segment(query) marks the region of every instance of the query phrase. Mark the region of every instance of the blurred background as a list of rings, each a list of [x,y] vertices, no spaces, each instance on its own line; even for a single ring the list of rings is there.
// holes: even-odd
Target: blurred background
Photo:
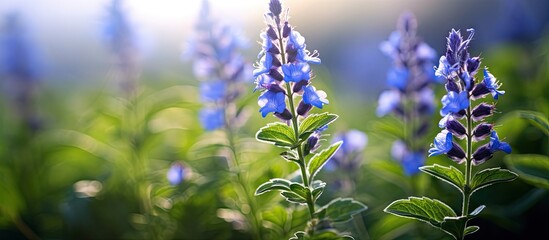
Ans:
[[[112,1],[4,0],[0,2],[1,65],[0,162],[0,239],[253,239],[252,235],[237,213],[228,210],[242,208],[234,197],[226,162],[219,147],[223,132],[203,130],[197,113],[201,107],[198,78],[193,75],[192,61],[183,57],[190,44],[200,12],[201,0],[122,1],[122,13],[132,29],[130,57],[119,52],[112,44]],[[514,151],[510,156],[497,155],[482,167],[498,167],[518,169],[521,179],[479,191],[472,200],[475,205],[486,204],[488,209],[473,222],[482,228],[468,239],[536,239],[549,234],[544,227],[549,210],[547,166],[519,165],[531,158],[546,163],[549,149],[546,121],[549,111],[549,2],[542,0],[489,0],[485,1],[417,0],[339,0],[287,0],[282,3],[290,9],[291,23],[307,40],[307,49],[319,51],[322,64],[313,66],[316,86],[327,92],[330,103],[325,110],[341,116],[328,133],[354,129],[367,133],[368,139],[351,193],[339,191],[337,187],[325,193],[326,200],[334,196],[352,196],[370,207],[344,228],[365,239],[448,239],[445,235],[413,221],[390,216],[381,210],[391,201],[413,195],[424,195],[443,200],[458,210],[462,198],[457,191],[428,176],[404,174],[399,164],[390,158],[391,144],[396,138],[385,130],[398,127],[393,117],[378,118],[375,113],[379,94],[386,88],[385,81],[392,61],[381,52],[379,46],[395,30],[398,17],[405,11],[414,12],[418,22],[418,35],[440,55],[445,51],[446,37],[450,30],[474,28],[476,33],[469,52],[482,58],[482,66],[488,66],[507,92],[497,103],[497,114],[491,118]],[[267,123],[277,120],[273,117],[261,118],[257,113],[255,86],[251,77],[244,95],[238,104],[249,109],[249,118],[238,134],[244,166],[254,170],[246,175],[251,190],[270,177],[279,177],[295,170],[278,157],[278,150],[267,144],[254,142],[255,132]],[[265,27],[263,15],[267,7],[266,1],[250,0],[234,1],[210,0],[212,19],[239,29],[238,34],[246,43],[242,54],[251,66],[261,48],[259,34]],[[283,199],[279,195],[257,196],[261,211],[268,212]],[[165,175],[174,165],[182,165],[182,183],[172,184]],[[129,95],[120,84],[120,78],[134,78],[138,89]],[[334,170],[321,173],[334,187],[345,172]],[[287,238],[290,230],[273,230],[269,239]],[[428,136],[434,137],[439,130],[436,126],[439,117],[434,114]],[[124,72],[129,66],[121,64],[120,54],[131,59],[131,77]],[[449,159],[433,156],[426,163],[453,164]],[[434,87],[437,109],[444,90],[441,84]],[[304,223],[297,221],[292,227],[301,228]],[[11,56],[13,49],[25,49]],[[12,43],[21,36],[23,43]]]

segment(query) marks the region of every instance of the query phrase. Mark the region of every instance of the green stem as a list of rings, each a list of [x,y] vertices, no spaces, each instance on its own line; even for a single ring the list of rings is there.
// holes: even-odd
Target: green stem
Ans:
[[[469,202],[471,194],[471,188],[470,183],[471,185],[472,165],[472,126],[471,103],[469,99],[469,106],[466,111],[467,123],[467,146],[466,150],[467,152],[465,166],[465,184],[463,193],[463,197],[462,216],[468,216],[469,208]]]
[[[315,206],[314,199],[310,190],[311,188],[308,177],[305,160],[301,147],[301,143],[297,148],[299,160],[298,161],[304,186],[308,189],[307,194],[307,204],[309,212],[311,219],[315,219]],[[300,142],[299,135],[299,129],[296,111],[293,98],[293,93],[289,82],[286,82],[286,90],[292,116],[292,123],[296,142]],[[282,35],[281,30],[279,26],[277,26],[278,33],[279,39],[278,37],[279,43],[282,63],[286,65],[287,61],[285,54],[284,45],[282,39]]]

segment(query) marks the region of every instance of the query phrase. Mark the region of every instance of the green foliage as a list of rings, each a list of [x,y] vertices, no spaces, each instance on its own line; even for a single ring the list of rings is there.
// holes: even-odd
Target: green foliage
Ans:
[[[331,145],[327,148],[316,154],[310,159],[307,165],[307,169],[308,169],[310,175],[309,178],[312,183],[313,180],[316,175],[322,168],[331,158],[336,152],[342,144],[344,142],[340,141]]]
[[[358,214],[366,210],[368,208],[363,204],[350,198],[336,198],[321,208],[317,210],[317,216],[320,218],[325,218],[329,219],[334,222],[345,222],[351,220],[353,216]]]
[[[441,166],[437,164],[430,166],[423,166],[419,168],[420,170],[446,182],[455,187],[462,192],[465,180],[462,172],[456,168],[452,166],[448,167]]]
[[[297,144],[295,140],[295,135],[293,130],[287,125],[283,123],[277,122],[275,123],[270,123],[266,126],[262,128],[257,132],[256,137],[258,140],[274,144],[277,146],[291,148],[295,148]]]
[[[548,156],[533,154],[515,154],[506,156],[505,163],[514,171],[518,173],[519,177],[523,180],[537,187],[545,189],[549,189],[549,158]]]
[[[519,176],[517,174],[505,169],[495,168],[486,169],[475,174],[472,180],[471,184],[471,188],[473,192],[496,183],[505,182],[511,181],[517,178]]]
[[[274,190],[291,191],[290,184],[291,186],[292,182],[288,180],[280,178],[274,178],[269,180],[269,181],[262,184],[258,187],[255,193],[255,195],[260,195],[266,192],[268,192]]]
[[[334,114],[324,113],[320,113],[322,114],[312,114],[308,116],[300,123],[299,128],[299,138],[305,140],[312,133],[318,129],[324,126],[328,125],[333,122],[338,118],[338,115]]]

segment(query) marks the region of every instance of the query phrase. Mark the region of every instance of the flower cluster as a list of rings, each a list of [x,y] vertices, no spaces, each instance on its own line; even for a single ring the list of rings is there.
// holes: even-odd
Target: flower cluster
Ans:
[[[472,159],[468,159],[475,165],[480,164],[491,158],[496,151],[511,152],[509,144],[500,140],[492,124],[484,122],[485,118],[492,115],[495,110],[495,105],[490,103],[482,102],[473,107],[473,101],[491,95],[495,101],[506,92],[499,89],[502,84],[484,67],[482,80],[477,81],[475,77],[481,62],[479,57],[471,57],[468,51],[469,46],[474,34],[474,29],[468,29],[469,35],[465,40],[459,31],[452,29],[447,39],[447,47],[446,54],[440,57],[439,65],[436,69],[436,75],[447,79],[446,87],[447,93],[442,99],[442,106],[440,113],[443,117],[439,123],[439,127],[443,129],[436,137],[429,151],[431,157],[445,153],[450,159],[462,164],[466,159],[466,153],[457,143],[453,141],[454,137],[461,139],[467,137],[469,141],[478,142],[490,137],[490,141],[476,149],[472,154]],[[465,127],[460,120],[464,118],[468,119]]]
[[[17,116],[31,129],[35,130],[40,127],[40,122],[36,115],[36,112],[33,105],[36,83],[42,75],[42,65],[37,50],[33,44],[20,15],[16,13],[12,13],[7,16],[4,30],[1,35],[0,44],[0,76],[7,81],[2,82],[6,91],[1,94],[7,96],[9,101]]]
[[[380,94],[378,102],[377,113],[379,117],[392,113],[401,119],[405,126],[403,138],[394,142],[391,153],[394,159],[402,163],[405,173],[411,176],[419,171],[418,167],[423,165],[425,158],[421,144],[415,144],[423,139],[429,127],[429,118],[434,110],[434,95],[431,84],[437,81],[432,67],[435,56],[435,51],[425,43],[416,35],[417,23],[415,17],[410,13],[405,13],[400,17],[396,31],[392,32],[388,40],[382,43],[380,47],[383,52],[393,60],[393,66],[387,74],[387,84],[389,88]]]
[[[286,103],[286,97],[293,97],[293,93],[302,97],[296,109],[297,116],[306,116],[313,106],[321,109],[328,102],[325,92],[320,90],[311,85],[312,72],[309,64],[318,64],[321,62],[316,51],[311,53],[306,49],[305,38],[288,23],[288,18],[287,13],[283,21],[281,14],[281,5],[279,1],[270,1],[270,11],[264,15],[268,26],[260,35],[262,42],[262,49],[258,56],[259,61],[256,65],[253,74],[255,78],[256,88],[254,89],[263,91],[258,101],[260,108],[261,115],[265,117],[270,113],[272,113],[283,121],[289,121],[294,117]]]
[[[335,134],[331,141],[333,143],[337,142],[342,141],[343,143],[338,151],[334,155],[331,160],[328,164],[327,168],[334,168],[341,169],[345,171],[357,171],[362,160],[362,152],[366,146],[368,141],[368,137],[365,133],[358,130],[353,129],[348,131],[340,132]]]
[[[195,76],[201,80],[200,89],[200,97],[205,106],[199,113],[200,120],[204,128],[209,131],[221,128],[226,124],[230,125],[238,118],[237,113],[231,113],[227,112],[235,101],[243,92],[241,84],[242,81],[250,78],[251,70],[248,64],[238,52],[242,48],[246,46],[246,41],[234,30],[228,26],[218,24],[212,19],[208,1],[203,1],[198,21],[195,26],[195,35],[185,53],[186,57],[192,57],[193,61],[193,68]]]
[[[107,14],[103,28],[103,32],[106,44],[108,44],[111,52],[113,53],[120,76],[120,86],[123,92],[130,94],[135,90],[139,73],[138,68],[138,54],[139,54],[136,34],[124,8],[122,0],[112,0],[112,1],[107,10]]]

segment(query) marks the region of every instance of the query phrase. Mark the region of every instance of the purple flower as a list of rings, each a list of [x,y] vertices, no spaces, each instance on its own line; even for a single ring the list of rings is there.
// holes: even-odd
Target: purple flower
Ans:
[[[446,130],[442,130],[435,138],[434,142],[429,150],[429,157],[447,153],[451,150],[453,146],[452,139],[452,133]]]
[[[450,91],[443,97],[441,101],[443,105],[440,111],[441,116],[445,116],[449,114],[450,113],[457,113],[461,110],[465,109],[470,106],[469,105],[469,101],[466,90],[459,93],[459,94],[453,91]]]
[[[393,87],[398,89],[405,92],[407,84],[409,75],[409,71],[407,69],[399,67],[394,67],[388,72],[387,77],[387,84],[389,87]]]
[[[199,113],[199,118],[202,125],[206,130],[211,131],[215,130],[219,128],[223,127],[224,123],[225,115],[224,109],[220,108],[203,108]]]
[[[268,113],[272,112],[277,113],[283,113],[286,108],[285,98],[285,94],[281,92],[274,92],[270,90],[266,91],[259,97],[258,104],[260,107],[260,111],[262,115],[262,117],[266,117]]]
[[[339,150],[335,153],[331,160],[327,163],[326,168],[333,171],[338,167],[344,170],[348,170],[350,171],[357,170],[357,166],[362,160],[361,153],[367,145],[368,139],[367,135],[361,131],[354,129],[346,131],[335,134],[331,141],[333,143],[343,141],[342,145],[341,145]]]
[[[326,95],[327,96],[325,92],[320,90],[317,91],[315,87],[313,86],[304,86],[303,89],[304,90],[303,95],[303,102],[307,104],[310,104],[318,108],[322,109],[322,108],[324,104],[328,104],[330,102],[326,99]]]
[[[205,102],[215,102],[220,101],[225,97],[226,91],[226,86],[225,82],[218,80],[216,81],[212,81],[202,82],[200,86],[200,88],[201,100]]]
[[[435,76],[440,77],[444,77],[448,79],[450,79],[456,76],[457,76],[457,72],[459,68],[457,64],[451,65],[448,61],[446,57],[447,56],[441,56],[439,60],[439,65],[440,66],[436,67]]]
[[[261,59],[257,67],[253,72],[253,76],[256,77],[262,74],[270,72],[272,66],[273,60],[273,56],[269,53],[265,53]]]
[[[378,102],[378,106],[376,112],[377,116],[380,117],[384,116],[389,113],[393,111],[400,103],[400,93],[397,91],[392,90],[388,90],[383,92],[382,92],[379,98]]]
[[[282,66],[282,70],[284,74],[284,80],[287,82],[293,82],[308,81],[310,78],[310,66],[306,63],[302,62],[299,62],[295,63],[291,63],[285,64]]]
[[[167,173],[167,178],[170,184],[173,185],[177,185],[181,183],[184,180],[185,176],[185,170],[182,164],[178,163],[173,163],[175,164],[172,164]]]
[[[484,71],[484,78],[483,82],[490,91],[492,94],[493,98],[497,100],[499,96],[500,95],[504,95],[506,91],[502,91],[498,90],[501,85],[493,75],[485,68]]]

